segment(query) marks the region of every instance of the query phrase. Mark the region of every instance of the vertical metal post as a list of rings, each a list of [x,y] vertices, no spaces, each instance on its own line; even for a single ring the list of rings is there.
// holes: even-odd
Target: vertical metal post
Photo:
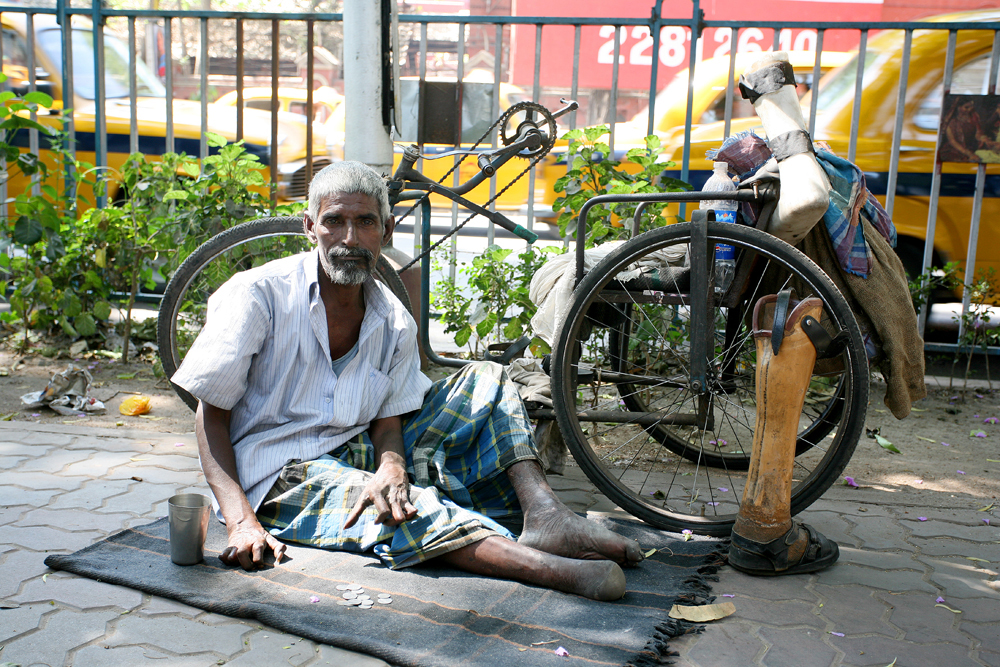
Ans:
[[[208,155],[207,133],[208,129],[208,68],[208,19],[203,16],[200,20],[200,33],[199,72],[200,80],[199,84],[200,96],[201,130],[200,135],[199,156],[203,161]]]
[[[825,30],[821,29],[817,31],[816,53],[813,70],[812,86],[810,100],[809,126],[808,130],[811,137],[814,137],[819,93],[819,83],[821,76],[821,64],[823,48],[823,42]]]
[[[696,45],[701,23],[701,17],[700,0],[693,0],[692,5],[691,34],[689,58],[689,74],[685,116],[684,143],[682,155],[681,175],[680,180],[687,182],[689,173],[691,130],[693,111],[693,105],[697,52]],[[680,217],[683,218],[686,214],[686,205],[680,204]]]
[[[899,86],[890,160],[889,167],[885,210],[891,220],[893,212],[898,175],[898,168],[903,120],[904,118],[909,71],[910,52],[912,39],[912,30],[905,30],[904,42],[899,80]]]
[[[660,33],[662,29],[662,0],[656,0],[651,13],[650,28],[650,35],[652,39],[652,57],[648,103],[647,136],[654,133],[655,100],[657,93],[657,85],[659,62],[659,47]],[[576,50],[578,51],[580,45],[576,44]]]
[[[861,32],[858,54],[854,102],[852,110],[850,138],[848,152],[848,161],[853,163],[855,160],[856,148],[859,130],[859,125],[861,118],[861,107],[863,87],[863,77],[865,66],[868,31],[863,29]]]
[[[28,80],[30,92],[34,92],[36,88],[35,47],[34,22],[34,14],[29,11],[26,15],[26,37]],[[34,155],[39,155],[39,138],[37,129],[31,128],[29,132],[29,150]],[[37,178],[32,178],[32,195],[38,195],[40,191],[40,183]],[[37,122],[37,115],[33,110],[30,114],[30,120]]]
[[[95,147],[94,165],[97,169],[96,174],[96,179],[104,179],[105,175],[102,170],[107,164],[106,107],[106,98],[104,64],[104,38],[101,0],[92,0],[91,9],[91,14],[93,26],[93,35],[95,95],[94,104],[94,125]],[[95,205],[99,208],[103,208],[106,203],[106,196],[102,195],[95,198]]]
[[[460,23],[458,27],[458,43],[456,80],[457,84],[456,91],[460,97],[465,74],[464,69],[466,23]],[[452,235],[449,244],[449,280],[453,285],[457,279],[457,235]],[[452,186],[458,186],[461,182],[461,175],[458,165],[461,160],[461,156],[457,156],[453,159],[453,163],[456,167],[452,175]],[[454,201],[451,206],[452,224],[453,228],[458,222],[458,204]],[[457,147],[462,141],[459,135]],[[461,123],[459,123],[459,134],[461,135]],[[461,112],[461,105],[458,106],[459,112]]]
[[[271,207],[273,212],[277,204],[278,145],[278,114],[279,104],[278,89],[279,67],[279,48],[280,28],[278,19],[272,19],[271,24],[271,84],[270,149],[269,166],[271,193]]]
[[[942,168],[940,160],[941,138],[941,131],[939,126],[935,150],[934,163],[931,186],[922,268],[922,274],[929,268],[932,260],[942,173]],[[942,91],[942,105],[945,96],[950,93],[952,80],[957,39],[957,31],[951,30],[949,34]],[[918,331],[923,332],[925,327],[928,310],[928,305],[926,301],[921,307],[918,319]]]
[[[164,17],[164,43],[166,67],[165,70],[165,87],[166,91],[165,106],[166,119],[165,138],[165,152],[174,152],[173,101],[172,32],[172,19],[169,17]]]
[[[236,136],[237,142],[243,138],[244,114],[244,50],[243,46],[244,34],[244,28],[243,19],[236,19],[236,91],[237,95],[236,116],[237,125],[236,130]]]
[[[130,154],[138,151],[138,119],[137,94],[136,17],[128,17],[129,73],[129,95],[130,117],[130,137],[129,150]]]
[[[617,96],[619,64],[621,45],[621,33],[627,29],[620,26],[615,26],[612,71],[612,78],[609,101],[609,106],[606,118],[610,126],[609,145],[610,152],[609,159],[614,159],[614,142],[617,117]]]
[[[492,118],[499,118],[499,109],[500,89],[503,55],[503,25],[498,23],[495,28],[495,39],[494,85],[492,107]],[[488,247],[495,243],[495,224],[491,219],[488,223],[487,234]],[[495,198],[497,191],[497,177],[495,173],[490,179],[490,196],[491,200]],[[491,147],[495,149],[498,145],[498,129],[494,128],[491,137]],[[495,211],[497,206],[492,200],[488,210]]]
[[[965,333],[966,317],[970,307],[972,289],[975,279],[975,267],[982,205],[984,194],[986,171],[986,164],[981,162],[977,166],[975,191],[967,250],[964,279],[965,287],[963,291],[962,310],[963,317],[959,320],[958,342],[961,347]],[[996,83],[1000,58],[1000,31],[995,30],[989,75],[989,81],[987,95],[994,95],[996,91]]]
[[[579,58],[581,42],[581,32],[582,26],[574,25],[574,44],[571,86],[571,91],[570,95],[572,100],[576,100],[579,93]],[[577,110],[570,112],[568,121],[570,129],[576,129],[577,119]],[[566,169],[570,168],[569,162]]]
[[[307,23],[307,65],[306,98],[306,114],[307,118],[306,129],[306,195],[308,198],[308,189],[312,179],[314,158],[313,151],[314,135],[313,137],[314,108],[314,21],[310,20]]]
[[[734,89],[733,82],[736,77],[735,67],[737,52],[736,48],[739,30],[738,28],[730,28],[731,32],[730,37],[730,51],[729,74],[727,81],[724,123],[724,138],[728,138],[731,132],[732,110],[733,105]]]
[[[75,168],[74,162],[76,155],[76,135],[72,112],[75,106],[74,97],[74,87],[72,38],[73,34],[71,15],[66,12],[68,0],[59,0],[60,22],[62,29],[64,63],[62,75],[63,97],[63,128],[67,137],[66,148],[68,152],[68,156],[64,164],[66,176],[64,183],[64,194],[69,201],[76,198],[76,188],[74,176]],[[6,201],[6,188],[0,189],[0,200]]]
[[[532,91],[532,101],[538,103],[540,95],[540,73],[542,42],[542,25],[538,23],[535,27],[536,35],[535,44],[534,75]],[[533,230],[534,214],[534,197],[536,181],[536,169],[533,168],[528,175],[529,181],[527,204],[526,227],[529,231]],[[527,247],[532,244],[526,244]],[[540,160],[539,164],[543,164]]]
[[[0,180],[0,221],[6,224],[9,213],[9,206],[7,203],[7,194],[6,177]],[[57,0],[58,21],[61,22],[66,18],[63,2],[65,0]],[[0,69],[2,69],[3,55],[3,43],[2,28],[0,28]],[[0,153],[0,173],[6,173],[6,158]],[[0,17],[2,17],[2,12],[0,12]]]
[[[779,28],[773,28],[773,36],[772,51],[776,52],[780,50],[780,32],[781,32]]]

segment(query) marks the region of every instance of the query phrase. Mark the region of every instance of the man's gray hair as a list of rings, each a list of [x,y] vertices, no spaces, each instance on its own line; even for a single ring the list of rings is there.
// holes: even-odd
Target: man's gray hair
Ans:
[[[333,162],[315,175],[310,185],[308,207],[309,216],[313,221],[317,221],[321,204],[327,197],[337,194],[361,194],[369,196],[378,203],[380,220],[384,226],[391,214],[386,183],[376,171],[363,163],[354,161]]]

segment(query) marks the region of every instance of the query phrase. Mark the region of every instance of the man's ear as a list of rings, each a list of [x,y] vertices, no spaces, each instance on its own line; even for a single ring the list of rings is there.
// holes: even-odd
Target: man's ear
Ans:
[[[303,216],[303,227],[305,234],[310,242],[314,245],[318,244],[318,239],[314,231],[314,222],[311,218],[308,212],[305,212]]]
[[[382,247],[387,246],[391,241],[395,225],[394,217],[390,215],[385,222],[382,240]]]

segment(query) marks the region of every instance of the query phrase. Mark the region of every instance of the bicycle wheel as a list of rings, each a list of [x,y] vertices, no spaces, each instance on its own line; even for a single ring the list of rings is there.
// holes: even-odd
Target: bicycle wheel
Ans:
[[[287,256],[308,250],[312,247],[304,233],[302,218],[296,217],[272,217],[245,222],[216,235],[200,246],[181,264],[167,285],[158,313],[157,339],[161,363],[168,379],[174,374],[205,322],[208,297],[227,280],[238,272]],[[385,283],[411,314],[412,308],[405,288],[398,274],[381,255],[375,267],[375,277]],[[176,385],[172,385],[175,391],[193,411],[197,408],[197,399]]]
[[[663,264],[663,257],[684,258],[690,239],[690,223],[677,224],[647,232],[618,248],[589,273],[576,289],[554,353],[552,391],[557,420],[574,458],[592,481],[617,505],[653,526],[676,531],[686,529],[709,535],[727,535],[739,509],[756,418],[755,346],[750,327],[753,308],[760,297],[793,286],[799,299],[815,295],[825,303],[821,322],[832,332],[847,331],[848,344],[837,358],[816,363],[800,420],[792,499],[793,514],[815,501],[840,476],[861,436],[868,399],[868,368],[860,331],[846,301],[825,273],[801,252],[770,235],[746,226],[709,222],[708,242],[734,245],[739,267],[746,267],[733,307],[714,306],[708,318],[712,338],[706,392],[690,390],[690,311],[700,305],[691,303],[685,268]]]

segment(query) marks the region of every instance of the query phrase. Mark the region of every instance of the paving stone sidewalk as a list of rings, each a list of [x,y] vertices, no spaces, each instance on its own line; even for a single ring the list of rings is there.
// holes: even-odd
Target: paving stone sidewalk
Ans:
[[[281,633],[258,623],[217,615],[133,590],[47,569],[42,562],[48,553],[69,553],[122,529],[147,523],[166,514],[166,500],[176,492],[208,492],[199,468],[193,434],[182,435],[17,422],[0,423],[0,664],[102,666],[151,664],[176,666],[241,665],[385,665],[382,661]],[[888,502],[883,494],[852,495],[835,487],[802,517],[842,545],[842,562],[822,573],[772,579],[747,577],[725,566],[713,586],[715,594],[735,603],[737,613],[673,643],[676,665],[692,667],[891,665],[895,667],[984,665],[1000,667],[1000,583],[997,576],[1000,529],[958,521],[953,507],[920,508],[921,522],[905,497]],[[577,469],[550,481],[565,502],[575,510],[617,512]],[[939,596],[947,607],[935,606]]]

